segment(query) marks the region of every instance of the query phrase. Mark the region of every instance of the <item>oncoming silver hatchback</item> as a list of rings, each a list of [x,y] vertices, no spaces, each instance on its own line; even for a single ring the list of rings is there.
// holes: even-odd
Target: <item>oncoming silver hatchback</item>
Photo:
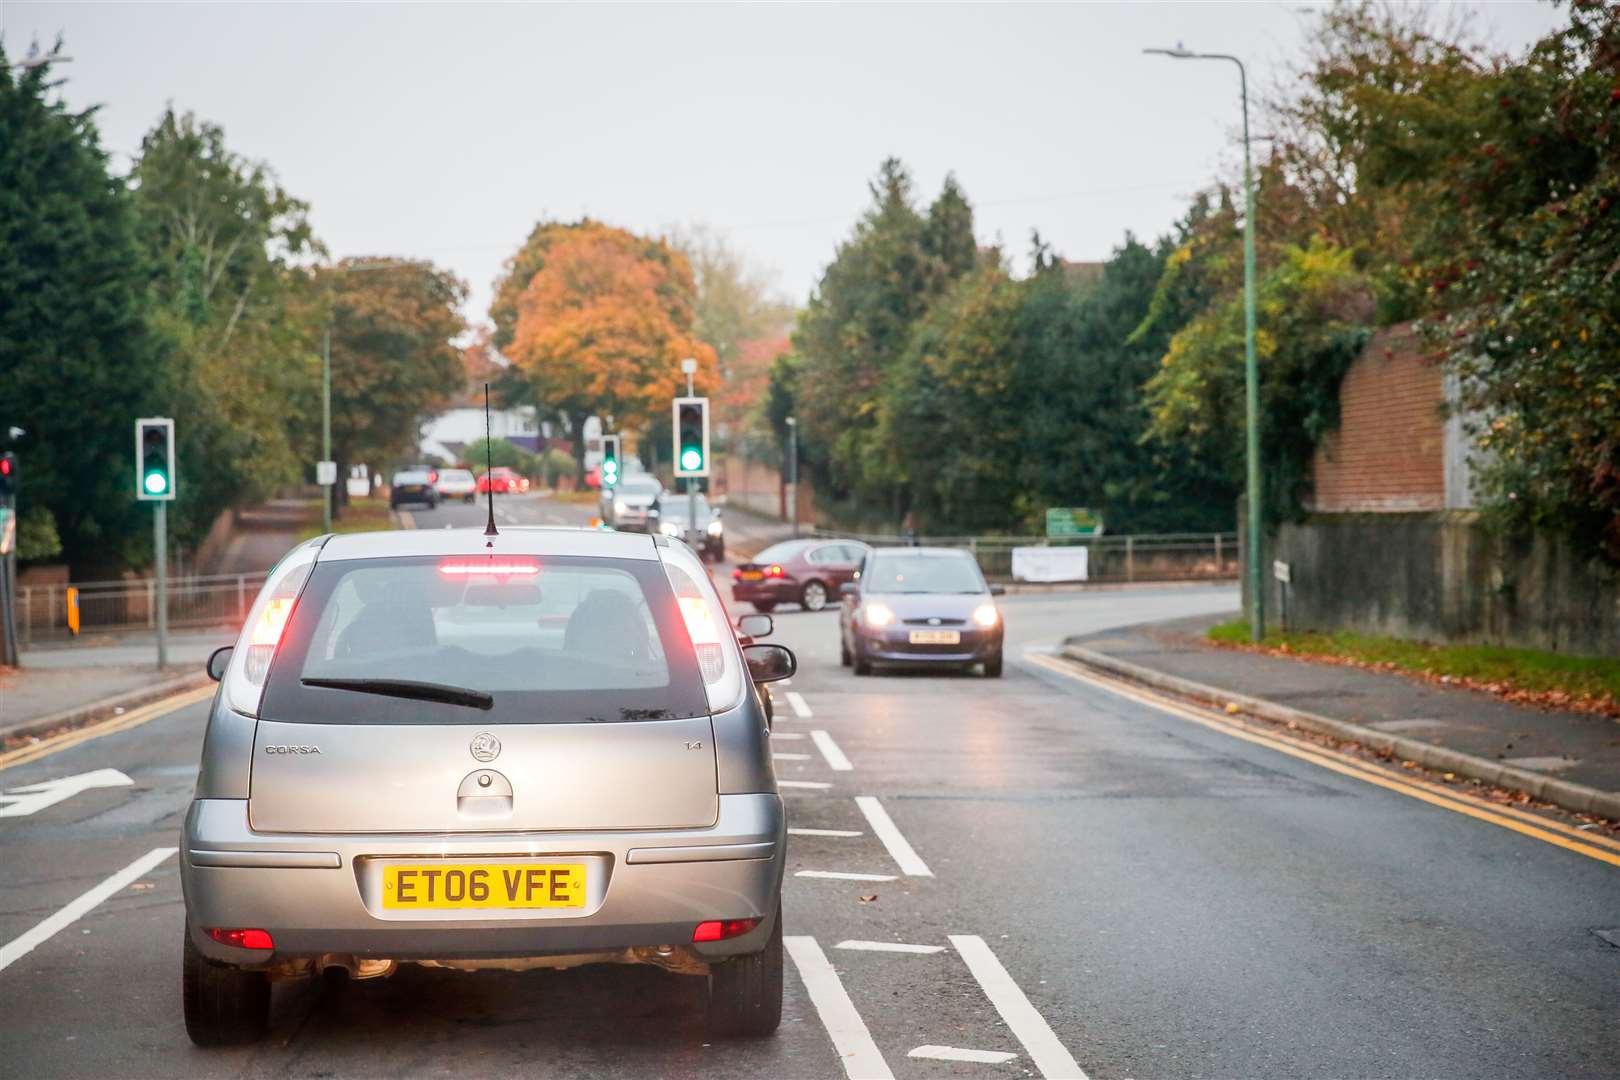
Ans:
[[[220,678],[180,848],[186,909],[182,993],[187,1032],[199,1046],[249,1041],[265,1033],[271,982],[339,969],[358,979],[389,975],[404,961],[469,970],[641,962],[708,979],[710,1029],[721,1035],[767,1035],[779,1025],[782,988],[781,890],[786,835],[757,684],[792,675],[795,658],[781,645],[740,646],[698,558],[678,540],[592,531],[510,528],[491,538],[471,529],[323,536],[293,549],[271,573],[234,647],[210,658],[210,672]]]

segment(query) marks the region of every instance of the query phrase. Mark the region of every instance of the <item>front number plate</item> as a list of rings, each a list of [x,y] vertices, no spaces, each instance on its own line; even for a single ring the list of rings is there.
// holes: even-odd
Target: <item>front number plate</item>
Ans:
[[[911,644],[952,645],[960,643],[960,632],[953,630],[912,630],[908,638]]]
[[[383,908],[397,910],[580,908],[586,905],[586,867],[582,864],[436,864],[396,865],[383,867]]]

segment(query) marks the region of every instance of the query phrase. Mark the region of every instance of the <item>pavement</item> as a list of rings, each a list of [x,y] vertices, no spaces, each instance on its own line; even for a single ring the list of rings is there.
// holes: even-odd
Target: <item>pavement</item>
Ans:
[[[1515,704],[1485,692],[1444,685],[1400,674],[1216,647],[1204,640],[1210,626],[1236,615],[1235,610],[1222,616],[1197,616],[1070,638],[1070,643],[1171,676],[1366,727],[1609,792],[1620,792],[1620,722],[1594,713],[1541,709]]]
[[[253,1047],[201,1052],[185,1039],[177,994],[183,907],[172,849],[193,786],[207,703],[192,703],[39,757],[0,757],[0,789],[15,789],[114,768],[132,783],[89,788],[26,816],[0,816],[0,1016],[6,1017],[5,1075],[249,1077],[542,1074],[553,1077],[987,1077],[1613,1076],[1620,1044],[1620,852],[1492,812],[1463,810],[1397,780],[1378,780],[1068,674],[1054,655],[1068,636],[1116,636],[1143,623],[1228,613],[1238,600],[1227,586],[1006,596],[1008,663],[1005,678],[893,671],[858,678],[838,663],[837,614],[779,610],[774,638],[798,653],[799,674],[777,687],[776,762],[792,832],[783,902],[789,945],[782,1030],[767,1040],[709,1042],[699,981],[636,967],[474,974],[406,967],[394,978],[334,986],[317,981],[275,985],[269,1038]],[[516,518],[561,516],[538,501],[508,508]],[[465,508],[441,508],[412,522],[437,528]]]

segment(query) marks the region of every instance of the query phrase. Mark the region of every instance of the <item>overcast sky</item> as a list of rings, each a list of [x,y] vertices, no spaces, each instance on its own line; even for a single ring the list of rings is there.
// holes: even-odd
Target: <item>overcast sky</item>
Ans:
[[[1070,259],[1103,259],[1128,230],[1152,238],[1170,227],[1190,194],[1237,160],[1238,83],[1232,66],[1143,56],[1143,46],[1176,44],[1246,57],[1256,89],[1271,89],[1298,60],[1311,17],[1304,3],[981,5],[558,6],[461,4],[34,3],[0,0],[0,30],[10,57],[62,34],[72,62],[59,68],[71,106],[99,104],[102,138],[122,169],[166,102],[222,125],[234,150],[269,163],[290,192],[312,203],[315,228],[334,254],[427,257],[453,269],[471,285],[470,318],[484,318],[494,277],[537,218],[588,215],[643,232],[704,221],[726,235],[801,304],[867,201],[866,182],[886,155],[909,164],[925,201],[954,170],[976,208],[980,242],[1000,240],[1021,259],[1032,227]],[[1467,3],[1477,37],[1517,50],[1562,20],[1546,2]]]

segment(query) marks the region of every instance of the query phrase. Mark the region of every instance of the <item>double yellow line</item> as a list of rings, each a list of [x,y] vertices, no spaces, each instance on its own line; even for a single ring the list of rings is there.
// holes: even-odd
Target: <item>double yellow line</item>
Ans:
[[[1250,743],[1273,749],[1332,771],[1533,838],[1620,868],[1620,842],[1512,807],[1493,804],[1432,781],[1328,750],[1314,743],[1233,716],[1189,705],[1129,683],[1080,671],[1074,663],[1048,655],[1029,653],[1025,658],[1046,669]]]
[[[86,742],[136,727],[185,707],[210,698],[216,689],[210,684],[177,694],[85,727],[69,730],[34,743],[0,754],[0,770],[22,765]]]

